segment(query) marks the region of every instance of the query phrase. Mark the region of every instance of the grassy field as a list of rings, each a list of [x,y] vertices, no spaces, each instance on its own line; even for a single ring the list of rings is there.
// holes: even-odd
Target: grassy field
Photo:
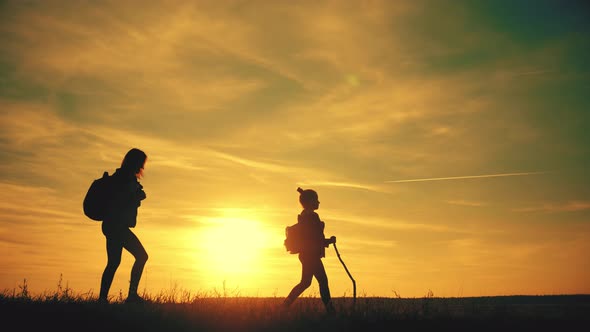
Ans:
[[[151,301],[145,304],[125,304],[122,296],[115,298],[108,304],[97,303],[93,294],[74,295],[70,289],[60,289],[56,292],[33,296],[21,287],[18,291],[4,291],[0,296],[0,319],[2,325],[16,331],[137,331],[392,331],[439,331],[444,328],[453,331],[576,331],[590,328],[590,295],[477,297],[471,298],[439,298],[432,296],[421,298],[391,298],[359,297],[355,302],[350,298],[334,298],[336,314],[327,315],[319,298],[309,296],[298,299],[291,308],[285,309],[281,305],[283,299],[278,297],[265,298],[232,297],[221,294],[193,295],[188,293],[176,294],[143,295]]]

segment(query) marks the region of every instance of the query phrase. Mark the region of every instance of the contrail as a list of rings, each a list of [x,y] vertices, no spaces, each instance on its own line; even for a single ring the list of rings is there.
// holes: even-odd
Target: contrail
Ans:
[[[394,183],[413,182],[436,181],[448,180],[465,179],[486,178],[497,177],[520,176],[531,175],[544,174],[548,172],[522,172],[520,173],[512,173],[490,174],[480,175],[464,176],[450,177],[430,178],[414,179],[398,180],[384,181],[387,183]]]

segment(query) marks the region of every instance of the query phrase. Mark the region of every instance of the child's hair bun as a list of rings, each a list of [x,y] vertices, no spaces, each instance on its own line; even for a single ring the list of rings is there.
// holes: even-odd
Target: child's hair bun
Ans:
[[[299,187],[298,186],[297,191],[301,194],[305,191]]]

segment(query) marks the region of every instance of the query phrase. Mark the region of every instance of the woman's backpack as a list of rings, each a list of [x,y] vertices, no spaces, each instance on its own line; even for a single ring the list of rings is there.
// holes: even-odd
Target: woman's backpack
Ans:
[[[112,180],[110,175],[105,171],[102,177],[94,180],[93,181],[90,186],[83,201],[83,208],[84,214],[92,220],[97,221],[103,221],[108,207],[110,195],[110,190],[112,186]]]

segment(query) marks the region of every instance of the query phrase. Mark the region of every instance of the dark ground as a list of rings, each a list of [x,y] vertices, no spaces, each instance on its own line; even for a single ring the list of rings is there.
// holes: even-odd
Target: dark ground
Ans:
[[[351,299],[334,298],[337,312],[331,315],[325,313],[318,298],[301,298],[288,310],[281,308],[281,298],[199,298],[187,303],[170,303],[126,304],[122,303],[102,304],[90,301],[70,300],[36,300],[6,297],[0,297],[0,320],[3,331],[211,331],[442,331],[579,331],[590,330],[590,295],[566,295],[562,296],[517,296],[462,298],[422,298],[412,299],[390,298],[358,298],[353,310]]]

